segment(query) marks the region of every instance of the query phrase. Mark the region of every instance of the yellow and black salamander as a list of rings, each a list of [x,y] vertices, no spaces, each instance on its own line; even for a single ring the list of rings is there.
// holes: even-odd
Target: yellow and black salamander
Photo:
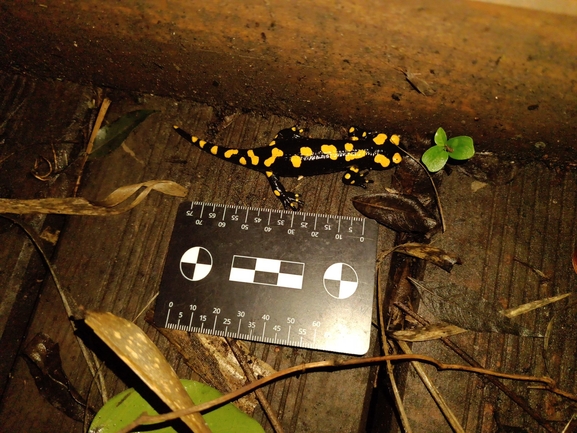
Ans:
[[[401,138],[397,135],[388,136],[383,133],[369,132],[353,127],[348,130],[348,139],[332,140],[304,137],[302,129],[294,127],[281,130],[267,146],[250,149],[225,148],[205,141],[189,134],[177,126],[174,126],[175,131],[185,139],[204,151],[225,160],[265,174],[275,195],[279,198],[285,208],[298,212],[304,204],[299,194],[286,191],[278,177],[298,177],[332,173],[346,170],[342,180],[344,184],[365,187],[370,181],[365,177],[369,170],[383,170],[400,163],[402,158],[398,148]]]

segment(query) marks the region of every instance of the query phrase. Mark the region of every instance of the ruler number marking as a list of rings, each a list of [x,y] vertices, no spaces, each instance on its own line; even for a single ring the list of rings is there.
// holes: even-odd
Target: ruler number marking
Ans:
[[[178,308],[172,300],[166,305],[168,306],[165,327],[171,329],[176,329],[191,332],[198,332],[224,336],[231,336],[237,338],[248,338],[256,341],[297,345],[301,347],[312,348],[316,347],[317,330],[321,328],[321,321],[315,320],[310,321],[311,329],[297,325],[297,318],[292,316],[285,316],[286,328],[286,338],[279,338],[279,334],[282,335],[283,328],[282,324],[274,323],[274,318],[267,312],[259,316],[262,321],[262,331],[257,333],[259,325],[257,320],[251,320],[247,322],[248,334],[242,333],[243,319],[246,315],[246,311],[237,309],[235,315],[238,320],[236,333],[229,329],[233,324],[233,318],[225,316],[226,312],[219,307],[214,306],[209,309],[214,316],[213,327],[206,326],[209,320],[208,314],[198,314],[195,319],[200,322],[200,327],[193,326],[195,314],[198,310],[198,304],[187,304],[183,310],[174,313],[175,308]],[[187,309],[190,313],[188,324],[182,324],[182,319],[185,319]],[[293,326],[295,326],[295,334],[292,338]],[[267,328],[267,323],[273,321],[271,326]]]

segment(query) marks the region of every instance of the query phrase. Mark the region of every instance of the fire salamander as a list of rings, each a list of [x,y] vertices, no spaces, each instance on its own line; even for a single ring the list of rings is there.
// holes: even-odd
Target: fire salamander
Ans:
[[[304,137],[302,129],[294,127],[281,130],[267,146],[251,149],[226,148],[207,142],[189,134],[175,125],[174,130],[185,139],[204,151],[225,160],[265,174],[275,195],[279,198],[285,208],[298,212],[304,204],[299,194],[286,191],[278,177],[298,177],[332,173],[346,170],[342,180],[344,184],[360,186],[366,189],[366,184],[372,182],[365,177],[371,169],[381,170],[389,168],[401,162],[402,158],[398,148],[401,138],[397,135],[388,136],[383,133],[369,132],[353,127],[348,130],[348,140],[329,140]]]

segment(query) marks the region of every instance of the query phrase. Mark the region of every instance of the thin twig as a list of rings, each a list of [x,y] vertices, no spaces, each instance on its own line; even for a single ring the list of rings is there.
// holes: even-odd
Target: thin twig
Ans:
[[[262,390],[256,388],[255,394],[273,428],[276,433],[284,433],[282,426]],[[249,383],[256,381],[256,378],[242,351],[235,340],[227,337],[226,339],[242,369],[247,377]]]
[[[549,377],[529,376],[497,372],[483,368],[454,364],[443,363],[430,356],[417,354],[408,355],[399,354],[362,358],[356,358],[343,361],[336,360],[313,362],[294,366],[265,377],[209,402],[161,415],[153,416],[143,414],[134,421],[123,428],[117,433],[127,433],[139,425],[162,422],[178,418],[193,413],[205,412],[235,400],[261,387],[286,377],[316,371],[328,371],[353,368],[364,367],[389,361],[396,362],[417,361],[433,365],[440,371],[448,370],[468,372],[501,378],[526,382],[535,382],[543,384],[545,390],[561,395],[562,391],[566,397],[577,402],[577,396],[558,389],[555,380]]]
[[[389,381],[391,387],[401,423],[403,433],[412,433],[412,431],[407,414],[406,413],[400,392],[397,386],[392,364],[389,360],[386,363],[386,368]]]
[[[574,413],[569,420],[561,433],[566,433],[568,430],[572,422],[575,418],[577,414]]]
[[[542,417],[538,412],[531,408],[526,400],[502,382],[491,376],[485,378],[498,388],[539,424],[548,431],[552,433],[556,431],[547,420]],[[471,365],[477,367],[483,367],[475,359],[464,351],[448,338],[441,338],[440,340],[464,360]],[[421,324],[425,326],[429,324],[428,321],[402,304],[398,303],[394,303],[395,306],[413,318]],[[540,389],[545,389],[570,399],[575,396],[569,395],[565,395],[565,391],[544,387]]]
[[[159,292],[158,292],[151,297],[151,298],[146,304],[134,318],[132,321],[133,323],[137,323],[136,322],[140,316],[141,316],[148,310],[150,306],[158,296],[159,294]]]
[[[431,381],[424,370],[422,365],[416,362],[411,362],[411,364],[419,376],[421,380],[431,395],[454,432],[461,433],[465,433],[465,431],[437,388]],[[403,341],[397,341],[397,343],[403,352],[407,354],[413,353],[407,343]]]
[[[98,115],[94,124],[86,149],[85,154],[83,158],[79,170],[79,174],[75,186],[73,190],[72,196],[75,197],[79,188],[81,181],[84,169],[89,156],[92,151],[94,142],[96,135],[100,129],[105,116],[108,109],[111,103],[111,99],[105,98],[102,103],[100,107]]]
[[[9,220],[20,227],[29,237],[44,261],[50,272],[66,312],[69,323],[75,336],[89,369],[93,377],[98,378],[97,384],[104,404],[108,400],[104,378],[97,365],[95,365],[90,352],[76,333],[73,323],[70,319],[75,316],[79,309],[72,296],[66,289],[61,286],[57,275],[47,255],[42,247],[42,241],[32,227],[24,222],[7,215],[0,214],[0,216]]]
[[[445,219],[441,203],[440,196],[435,183],[431,175],[428,170],[421,162],[408,152],[400,147],[399,149],[421,166],[427,175],[430,181],[434,191],[442,227],[443,234],[446,230]]]

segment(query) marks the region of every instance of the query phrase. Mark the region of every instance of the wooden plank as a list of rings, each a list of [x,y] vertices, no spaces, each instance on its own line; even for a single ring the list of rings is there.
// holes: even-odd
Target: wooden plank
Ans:
[[[574,136],[577,95],[574,74],[576,53],[575,36],[577,18],[477,2],[420,0],[411,2],[363,0],[354,4],[338,4],[330,1],[204,2],[197,0],[174,0],[166,4],[151,0],[122,4],[89,0],[46,4],[13,2],[4,4],[0,19],[1,37],[8,48],[0,53],[1,68],[138,91],[189,98],[228,108],[226,114],[240,108],[281,115],[290,112],[308,119],[323,119],[346,126],[352,121],[369,129],[383,129],[384,125],[409,133],[431,134],[441,125],[452,135],[473,135],[479,149],[495,151],[507,158],[545,159],[554,165],[575,160]],[[412,89],[401,70],[417,73],[437,91],[429,98]]]
[[[94,95],[91,88],[57,82],[46,82],[38,87],[35,79],[0,74],[0,86],[2,97],[0,104],[0,133],[3,145],[0,151],[0,194],[7,198],[61,197],[70,195],[75,184],[76,174],[74,161],[84,144],[85,130],[88,126],[91,112],[89,103]],[[46,278],[47,268],[23,230],[10,220],[2,219],[2,248],[0,252],[0,272],[4,281],[0,288],[0,344],[2,351],[0,362],[0,397],[4,392],[14,363],[24,341]],[[62,216],[26,215],[20,220],[42,235],[45,252],[51,258],[66,218]],[[38,174],[49,174],[43,182],[32,175],[36,166]],[[69,100],[65,107],[60,103],[63,99]]]

